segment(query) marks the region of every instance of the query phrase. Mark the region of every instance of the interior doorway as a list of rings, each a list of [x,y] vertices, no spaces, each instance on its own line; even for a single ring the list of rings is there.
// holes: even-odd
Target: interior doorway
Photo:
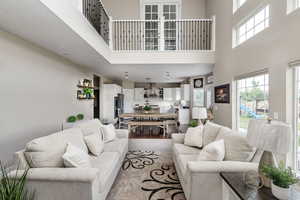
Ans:
[[[94,97],[95,95],[94,104],[94,118],[98,118],[99,120],[100,116],[100,84],[101,78],[99,76],[95,75],[93,76],[94,90]]]

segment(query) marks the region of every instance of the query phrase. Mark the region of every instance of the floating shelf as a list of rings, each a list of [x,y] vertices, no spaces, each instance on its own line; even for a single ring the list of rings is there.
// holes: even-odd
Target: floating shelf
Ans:
[[[79,98],[79,97],[76,99],[81,100],[94,100],[96,98]]]
[[[91,86],[77,85],[78,88],[85,88],[94,89],[96,88]]]

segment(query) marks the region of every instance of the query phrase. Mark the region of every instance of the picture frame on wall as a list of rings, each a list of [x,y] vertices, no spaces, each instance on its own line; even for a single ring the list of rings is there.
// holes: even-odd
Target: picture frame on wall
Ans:
[[[223,84],[225,85],[216,86],[215,89],[215,103],[224,104],[230,104],[230,84]]]
[[[204,86],[204,78],[196,78],[198,79],[194,79],[194,84],[193,82],[194,88],[203,88]]]

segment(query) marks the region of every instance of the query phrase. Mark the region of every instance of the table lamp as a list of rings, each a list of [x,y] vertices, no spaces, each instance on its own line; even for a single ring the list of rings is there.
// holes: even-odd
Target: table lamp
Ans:
[[[194,119],[198,119],[200,123],[201,122],[203,125],[204,123],[200,120],[204,120],[207,119],[207,109],[204,107],[193,107],[192,112],[192,118]]]
[[[264,186],[270,187],[270,180],[265,177],[262,173],[262,166],[267,164],[273,166],[278,167],[276,158],[273,154],[286,154],[289,152],[290,148],[292,129],[288,124],[281,122],[277,121],[259,120],[251,120],[249,124],[248,129],[247,136],[248,142],[251,146],[255,147],[261,152],[259,164],[259,173],[263,180]]]

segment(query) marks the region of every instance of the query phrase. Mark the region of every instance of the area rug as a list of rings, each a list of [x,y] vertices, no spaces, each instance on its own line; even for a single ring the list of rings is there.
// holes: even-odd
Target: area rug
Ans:
[[[175,170],[174,164],[172,161],[170,153],[164,153],[149,151],[130,151],[126,156],[119,174],[108,196],[107,200],[185,200],[184,194]]]

